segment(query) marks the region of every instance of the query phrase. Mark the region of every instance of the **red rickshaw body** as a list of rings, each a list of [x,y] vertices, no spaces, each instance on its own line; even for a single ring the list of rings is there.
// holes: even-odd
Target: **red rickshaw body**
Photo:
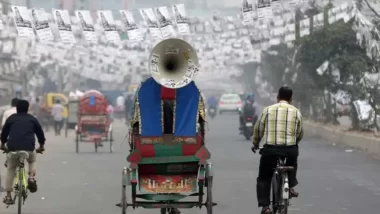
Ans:
[[[111,121],[107,112],[108,101],[105,96],[98,91],[94,90],[87,91],[80,99],[79,103],[78,122],[77,133],[79,133],[81,138],[87,138],[92,142],[107,136],[107,135],[110,130]]]

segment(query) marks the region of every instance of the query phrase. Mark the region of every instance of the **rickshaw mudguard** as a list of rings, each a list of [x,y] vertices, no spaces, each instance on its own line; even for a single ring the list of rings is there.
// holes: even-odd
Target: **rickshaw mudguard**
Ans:
[[[139,198],[147,200],[156,201],[178,201],[187,197],[187,195],[179,194],[142,194],[137,197]],[[148,206],[144,208],[156,208],[153,206]]]

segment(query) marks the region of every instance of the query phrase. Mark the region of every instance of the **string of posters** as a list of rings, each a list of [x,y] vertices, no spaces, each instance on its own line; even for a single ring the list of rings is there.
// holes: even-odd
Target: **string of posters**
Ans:
[[[3,45],[3,52],[15,52],[20,60],[28,61],[44,58],[57,62],[69,70],[87,78],[113,82],[122,81],[121,75],[131,74],[148,75],[147,64],[150,49],[160,40],[173,37],[182,38],[194,46],[198,53],[202,70],[196,78],[225,77],[232,75],[238,75],[241,71],[237,69],[233,69],[236,64],[261,61],[261,51],[266,49],[272,45],[283,43],[291,44],[295,39],[294,7],[302,3],[295,1],[273,1],[268,3],[258,2],[257,8],[253,6],[252,1],[242,0],[242,13],[234,16],[221,17],[212,19],[191,18],[187,15],[184,3],[168,7],[164,6],[155,8],[138,9],[138,13],[142,18],[141,22],[135,21],[136,14],[128,10],[119,10],[122,20],[116,20],[110,10],[100,10],[96,12],[98,19],[94,21],[89,10],[81,10],[75,11],[75,17],[71,17],[67,10],[52,9],[50,13],[43,9],[31,9],[21,6],[11,6],[13,13],[4,23],[0,18],[0,28],[2,32],[2,37],[13,37],[12,32],[17,33],[18,38],[9,40],[8,45]],[[345,3],[330,9],[329,14],[329,22],[332,23],[342,19],[347,22],[358,12],[352,4]],[[301,36],[309,35],[310,18],[305,18],[300,25],[300,32]],[[314,27],[323,27],[323,13],[313,16]],[[119,32],[123,30],[128,34],[128,40],[122,42]],[[20,45],[19,38],[30,40],[28,45]]]

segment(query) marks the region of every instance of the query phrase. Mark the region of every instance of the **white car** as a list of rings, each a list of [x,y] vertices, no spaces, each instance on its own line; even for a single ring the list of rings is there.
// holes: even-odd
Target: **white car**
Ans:
[[[239,112],[239,107],[240,109],[242,105],[242,101],[239,95],[237,94],[223,94],[220,99],[219,104],[219,114],[221,114],[224,112]]]

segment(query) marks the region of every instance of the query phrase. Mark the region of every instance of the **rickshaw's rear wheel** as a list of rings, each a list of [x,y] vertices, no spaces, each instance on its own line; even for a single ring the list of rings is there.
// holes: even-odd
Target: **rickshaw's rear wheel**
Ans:
[[[80,152],[79,151],[79,142],[80,136],[79,138],[79,133],[76,133],[76,141],[75,139],[76,147],[76,153]]]
[[[98,151],[98,143],[100,142],[96,141],[94,142],[95,150],[96,154]]]
[[[122,214],[126,214],[127,206],[127,202],[126,189],[128,177],[129,176],[127,170],[127,168],[125,167],[122,172],[122,189],[121,204]]]
[[[68,128],[69,125],[67,121],[67,118],[65,121],[65,137],[67,138],[68,134],[68,130],[69,126]]]
[[[207,198],[206,202],[207,214],[212,214],[213,212],[213,203],[212,194],[213,180],[213,176],[208,176],[207,179]]]
[[[113,134],[112,129],[109,133],[109,139],[110,149],[110,153],[113,153]]]

